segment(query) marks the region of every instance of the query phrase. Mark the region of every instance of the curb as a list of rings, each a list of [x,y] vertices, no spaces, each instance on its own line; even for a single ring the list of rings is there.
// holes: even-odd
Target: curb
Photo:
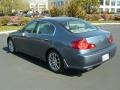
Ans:
[[[10,30],[12,31],[8,31],[0,32],[0,34],[8,34],[16,31],[18,30]]]
[[[94,25],[119,25],[120,23],[91,23]]]

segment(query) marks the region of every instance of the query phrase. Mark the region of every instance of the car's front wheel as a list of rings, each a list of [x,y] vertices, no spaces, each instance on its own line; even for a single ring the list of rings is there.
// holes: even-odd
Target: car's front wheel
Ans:
[[[15,52],[15,47],[13,42],[10,38],[8,41],[8,48],[11,53],[15,53],[16,51]]]
[[[60,54],[55,51],[54,52],[53,50],[49,52],[47,56],[47,59],[49,67],[52,71],[56,73],[60,73],[64,71],[64,67],[63,60]]]

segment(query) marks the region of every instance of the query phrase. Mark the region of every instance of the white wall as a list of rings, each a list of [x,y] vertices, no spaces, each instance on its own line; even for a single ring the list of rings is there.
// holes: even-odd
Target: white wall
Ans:
[[[32,11],[37,11],[41,13],[43,10],[48,10],[48,0],[32,0],[28,3],[30,3],[30,8],[34,10]],[[31,7],[32,6],[34,7]]]
[[[115,13],[117,13],[117,9],[120,9],[120,6],[117,6],[117,0],[115,0],[115,6],[112,6],[111,3],[112,0],[110,0],[110,3],[108,7],[106,4],[106,0],[104,0],[104,4],[99,6],[101,7],[99,8],[103,8],[103,12],[105,12],[105,9],[108,8],[110,13],[111,11],[111,9],[114,8],[115,9]]]

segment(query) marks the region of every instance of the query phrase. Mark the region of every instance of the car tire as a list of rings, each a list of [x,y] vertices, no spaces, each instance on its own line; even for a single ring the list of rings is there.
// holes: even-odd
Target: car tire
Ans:
[[[12,39],[9,39],[8,42],[8,46],[9,52],[14,53],[16,53],[15,47],[14,43]]]
[[[50,69],[51,70],[56,73],[60,73],[64,71],[65,69],[64,68],[63,59],[59,53],[53,50],[49,52],[47,56],[47,59],[48,65]]]

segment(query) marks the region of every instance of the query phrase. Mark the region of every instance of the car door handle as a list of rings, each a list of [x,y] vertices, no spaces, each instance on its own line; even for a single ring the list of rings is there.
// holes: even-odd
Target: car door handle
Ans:
[[[49,39],[44,39],[44,41],[49,41]]]

